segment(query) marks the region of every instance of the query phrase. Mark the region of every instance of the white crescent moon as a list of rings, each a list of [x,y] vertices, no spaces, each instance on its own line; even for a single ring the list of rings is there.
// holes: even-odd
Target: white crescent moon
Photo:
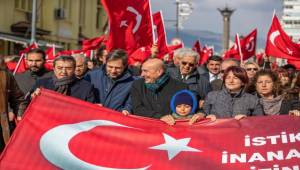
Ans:
[[[277,29],[277,31],[272,32],[270,36],[270,40],[274,47],[275,46],[276,46],[274,42],[276,37],[280,35],[280,33]]]
[[[250,39],[250,43],[247,43],[246,48],[247,51],[250,52],[254,50],[254,37],[251,37]]]
[[[105,167],[92,164],[84,161],[76,157],[70,150],[68,145],[71,139],[76,135],[82,132],[88,131],[98,126],[112,126],[128,128],[133,128],[128,126],[127,126],[110,121],[104,120],[89,120],[91,121],[86,121],[78,123],[61,125],[53,128],[49,130],[41,137],[40,142],[40,149],[45,158],[50,162],[58,167],[62,169],[69,170],[91,170],[89,169],[98,170],[144,170],[150,167],[151,165],[142,168],[128,169],[124,169]]]
[[[142,18],[142,17],[137,10],[130,6],[128,6],[127,9],[127,11],[129,11],[135,14],[136,16],[136,24],[133,29],[133,33],[137,33],[136,32],[140,26]]]

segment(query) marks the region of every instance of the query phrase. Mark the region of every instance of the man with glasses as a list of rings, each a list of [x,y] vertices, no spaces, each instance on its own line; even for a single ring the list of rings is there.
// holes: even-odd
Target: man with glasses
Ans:
[[[197,70],[197,66],[199,58],[199,55],[191,49],[186,48],[182,48],[179,52],[182,56],[179,62],[179,68],[172,70],[168,70],[168,72],[172,78],[176,79],[183,82],[188,85],[189,90],[193,91],[197,97],[198,101],[206,99],[205,98],[205,97],[210,90],[211,92],[211,88],[208,80],[203,76],[201,76]],[[199,106],[201,107],[201,102],[199,102]]]
[[[93,86],[87,81],[83,79],[77,79],[75,76],[75,69],[76,63],[73,57],[71,56],[62,56],[55,58],[55,59],[53,63],[54,71],[54,75],[51,77],[37,80],[36,84],[35,85],[31,91],[32,92],[31,97],[34,97],[40,94],[40,88],[44,88],[55,91],[61,94],[74,97],[79,99],[93,103],[95,102],[94,90]]]

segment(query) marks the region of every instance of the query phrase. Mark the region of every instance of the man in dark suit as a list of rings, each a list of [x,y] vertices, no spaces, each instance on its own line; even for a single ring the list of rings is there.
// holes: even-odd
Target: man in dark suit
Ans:
[[[222,60],[223,59],[219,56],[216,55],[212,56],[208,59],[206,66],[207,70],[208,71],[202,74],[200,75],[202,75],[208,79],[210,83],[215,80],[218,79],[220,79],[220,71]]]
[[[60,56],[55,59],[53,64],[54,68],[54,75],[51,77],[37,80],[37,81],[32,90],[31,91],[31,97],[34,97],[40,94],[40,89],[41,87],[55,91],[64,95],[70,96],[86,101],[93,103],[95,102],[94,89],[92,85],[87,81],[83,79],[79,79],[75,77],[75,69],[76,63],[73,57],[71,56]]]

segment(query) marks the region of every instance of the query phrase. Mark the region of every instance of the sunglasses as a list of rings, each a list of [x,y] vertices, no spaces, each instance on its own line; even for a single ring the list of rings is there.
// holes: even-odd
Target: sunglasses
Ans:
[[[186,65],[190,66],[191,67],[192,67],[196,64],[185,62],[184,61],[180,63],[185,66]]]
[[[247,68],[246,71],[252,71],[250,70],[257,71],[258,71],[258,68]]]

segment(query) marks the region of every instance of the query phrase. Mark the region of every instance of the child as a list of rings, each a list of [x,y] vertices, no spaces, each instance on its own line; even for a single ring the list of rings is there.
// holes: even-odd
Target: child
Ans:
[[[197,102],[196,98],[193,93],[187,90],[182,90],[178,92],[172,97],[171,102],[172,117],[175,119],[191,119],[194,114],[197,108]]]

